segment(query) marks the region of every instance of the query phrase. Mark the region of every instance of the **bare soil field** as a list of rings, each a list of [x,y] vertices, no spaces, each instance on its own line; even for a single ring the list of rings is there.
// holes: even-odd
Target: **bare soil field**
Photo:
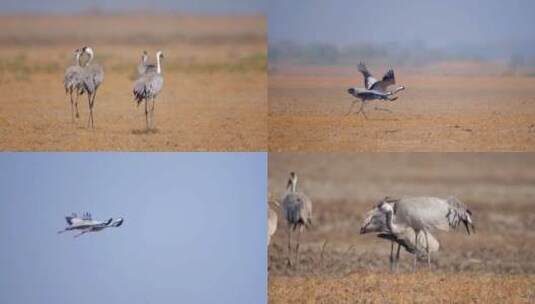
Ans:
[[[395,70],[398,84],[406,86],[406,90],[399,93],[399,99],[391,103],[372,101],[367,106],[368,121],[361,115],[355,115],[360,104],[355,105],[352,114],[347,113],[354,98],[346,92],[349,87],[363,87],[362,75],[353,67],[282,67],[275,65],[269,72],[269,120],[269,151],[338,151],[342,152],[359,151],[436,151],[440,152],[455,151],[535,151],[535,77],[507,75],[496,72],[494,67],[487,68],[468,64],[466,68],[460,64],[445,64],[431,69],[411,70]],[[376,77],[380,77],[387,67],[370,67]],[[374,110],[375,105],[387,109],[392,112]]]
[[[535,233],[533,228],[535,221],[535,154],[527,153],[327,153],[269,153],[269,194],[272,199],[279,199],[284,193],[289,171],[296,171],[299,177],[298,190],[307,194],[313,202],[313,226],[301,236],[300,262],[296,267],[287,267],[287,227],[280,209],[278,228],[269,247],[269,303],[504,303],[535,303]],[[432,257],[432,267],[429,271],[425,262],[420,262],[416,273],[412,273],[412,256],[402,249],[399,273],[391,273],[389,266],[390,243],[371,234],[360,235],[359,230],[364,214],[384,197],[425,196],[447,197],[455,195],[473,211],[476,233],[468,236],[464,230],[435,233],[441,248]]]
[[[0,87],[3,93],[0,99],[0,150],[19,151],[263,151],[267,148],[266,53],[266,26],[264,17],[245,16],[219,17],[168,15],[117,15],[74,16],[0,16],[0,24],[4,30],[0,34]],[[103,65],[105,73],[104,81],[97,94],[94,111],[95,129],[87,129],[88,107],[87,97],[83,96],[79,99],[80,117],[73,125],[71,121],[70,102],[63,89],[63,76],[65,68],[73,62],[73,50],[85,45],[91,46],[95,51],[95,61]],[[156,102],[153,130],[146,132],[144,106],[136,107],[132,93],[136,70],[143,50],[149,51],[150,61],[155,61],[155,52],[160,49],[164,52],[163,67],[164,87]]]

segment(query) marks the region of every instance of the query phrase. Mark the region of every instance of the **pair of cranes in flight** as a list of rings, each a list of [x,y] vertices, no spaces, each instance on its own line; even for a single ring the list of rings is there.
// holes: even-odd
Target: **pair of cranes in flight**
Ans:
[[[108,228],[115,228],[119,227],[123,224],[124,220],[123,218],[118,218],[116,219],[110,218],[106,221],[101,221],[93,219],[91,214],[86,212],[81,216],[79,216],[75,213],[69,216],[66,216],[65,218],[68,225],[64,230],[58,231],[58,233],[63,233],[69,231],[78,231],[79,233],[74,235],[75,238],[80,236],[86,233],[93,232],[98,232]]]
[[[104,79],[104,71],[101,65],[97,63],[93,63],[94,51],[91,47],[85,46],[74,51],[74,64],[68,67],[65,72],[64,79],[64,85],[65,91],[70,97],[72,122],[79,117],[78,104],[78,97],[85,93],[88,98],[89,110],[88,127],[94,128],[93,109],[97,92]],[[156,52],[156,63],[152,64],[148,63],[148,53],[144,51],[141,58],[141,63],[137,66],[138,74],[138,79],[134,82],[133,91],[134,99],[138,105],[145,101],[145,110],[146,126],[147,130],[152,127],[153,116],[156,98],[162,89],[163,85],[163,78],[161,68],[161,60],[164,56],[162,51]],[[87,55],[88,59],[82,64],[82,56]]]
[[[475,231],[471,211],[455,197],[445,199],[434,197],[411,197],[396,199],[386,197],[377,203],[375,207],[367,213],[360,230],[360,234],[376,233],[377,237],[391,241],[390,260],[390,266],[392,270],[397,270],[401,247],[415,256],[413,267],[415,271],[418,258],[427,258],[427,265],[431,266],[431,253],[438,251],[440,243],[430,232],[456,230],[460,224],[464,225],[468,234]],[[312,202],[309,197],[302,192],[297,191],[297,176],[296,172],[291,172],[287,185],[287,189],[282,198],[280,203],[273,201],[276,207],[280,206],[285,219],[288,225],[288,265],[292,266],[292,232],[297,230],[297,242],[295,246],[295,262],[299,263],[299,248],[300,236],[304,229],[312,226]],[[277,213],[268,205],[268,246],[277,228]],[[394,256],[394,248],[397,243],[397,252]]]

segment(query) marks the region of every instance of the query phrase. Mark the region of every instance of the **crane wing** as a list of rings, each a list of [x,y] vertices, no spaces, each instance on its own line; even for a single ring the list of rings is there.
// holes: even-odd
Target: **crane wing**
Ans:
[[[360,62],[358,65],[358,70],[363,74],[365,87],[367,89],[371,89],[372,86],[376,83],[377,83],[377,79],[373,78],[371,74],[364,63]]]
[[[380,81],[377,81],[371,85],[370,90],[376,90],[382,92],[386,92],[388,87],[391,85],[395,84],[395,79],[394,72],[392,69],[388,70]]]

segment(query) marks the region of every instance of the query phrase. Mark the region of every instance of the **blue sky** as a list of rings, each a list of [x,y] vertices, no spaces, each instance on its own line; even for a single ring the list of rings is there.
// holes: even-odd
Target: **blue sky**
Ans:
[[[264,153],[0,153],[0,303],[179,303],[266,303],[266,197],[267,157]],[[64,216],[74,212],[87,211],[92,212],[95,218],[124,217],[126,222],[120,228],[84,235],[76,240],[71,233],[56,234],[66,226]]]
[[[104,11],[109,11],[142,10],[146,9],[154,11],[173,11],[189,13],[212,14],[265,14],[268,0],[95,0],[91,1],[83,0],[0,0],[0,12],[17,12],[66,13],[77,12],[95,8],[98,8]]]

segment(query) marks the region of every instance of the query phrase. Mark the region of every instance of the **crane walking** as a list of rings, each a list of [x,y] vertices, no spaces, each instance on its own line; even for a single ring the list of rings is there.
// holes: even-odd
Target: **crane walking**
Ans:
[[[152,124],[156,98],[162,89],[164,80],[161,71],[161,64],[160,60],[164,58],[162,51],[158,51],[156,55],[156,70],[152,69],[150,65],[146,65],[145,72],[135,81],[133,90],[134,98],[138,105],[144,101],[145,103],[146,129],[149,130]],[[149,103],[152,99],[152,105]]]
[[[70,98],[71,106],[71,118],[73,123],[75,121],[75,117],[77,118],[79,117],[78,106],[78,98],[81,92],[81,76],[83,72],[83,69],[80,63],[80,58],[82,54],[82,50],[78,48],[74,52],[74,64],[68,67],[65,72],[64,77],[64,86],[66,94],[69,94]],[[75,98],[73,98],[73,94],[75,94]]]
[[[93,109],[95,101],[96,94],[99,87],[102,83],[104,78],[104,71],[101,65],[96,63],[92,63],[94,56],[94,52],[92,48],[86,46],[82,48],[82,53],[87,54],[89,57],[83,68],[82,79],[83,90],[87,93],[89,105],[89,110],[90,112],[88,120],[88,127],[94,128]]]
[[[297,192],[297,175],[295,172],[291,172],[287,185],[287,190],[281,199],[283,212],[288,225],[288,265],[292,266],[291,257],[292,252],[291,243],[291,237],[292,231],[298,230],[297,240],[296,249],[295,247],[296,264],[299,264],[299,256],[300,236],[304,228],[309,228],[312,223],[312,202],[303,192]]]

